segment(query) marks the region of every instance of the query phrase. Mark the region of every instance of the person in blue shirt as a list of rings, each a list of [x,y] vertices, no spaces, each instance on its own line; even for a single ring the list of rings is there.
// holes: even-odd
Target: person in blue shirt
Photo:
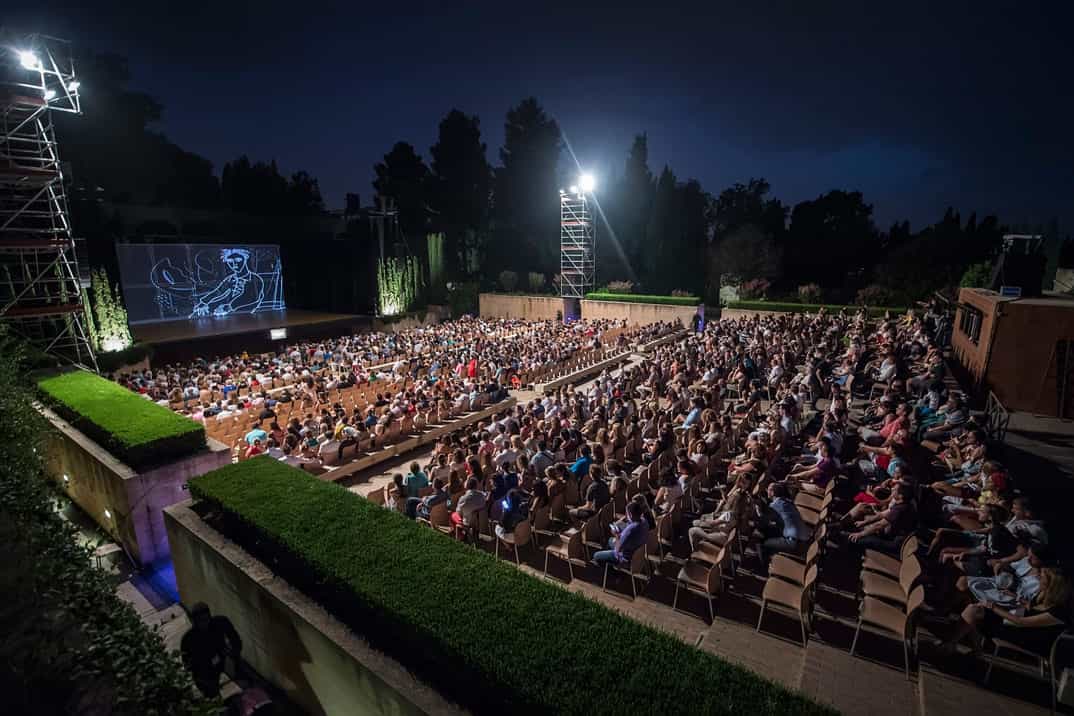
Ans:
[[[583,444],[579,450],[579,456],[575,462],[568,468],[574,479],[580,482],[584,477],[588,475],[590,467],[593,463],[591,453],[591,449],[588,444]]]
[[[705,405],[704,399],[698,397],[693,399],[692,404],[692,409],[690,410],[682,424],[682,428],[688,428],[698,422],[704,409]]]
[[[404,477],[404,486],[407,492],[407,497],[412,498],[418,498],[422,489],[429,486],[429,481],[427,476],[420,468],[418,462],[413,462],[410,466],[410,472]]]
[[[790,498],[788,487],[782,483],[772,483],[768,489],[768,495],[771,501],[762,519],[761,530],[765,538],[760,546],[760,556],[763,563],[767,566],[772,554],[779,552],[798,554],[802,552],[811,535],[811,530],[803,521],[797,507]]]
[[[648,540],[649,527],[643,516],[643,510],[637,502],[629,502],[626,509],[629,522],[617,535],[609,540],[609,549],[598,551],[593,555],[593,560],[598,566],[622,564],[629,564],[635,550],[644,548]]]
[[[266,431],[261,427],[260,422],[255,422],[249,432],[245,436],[245,440],[248,445],[253,445],[256,440],[260,440],[263,444],[266,440],[268,435]]]

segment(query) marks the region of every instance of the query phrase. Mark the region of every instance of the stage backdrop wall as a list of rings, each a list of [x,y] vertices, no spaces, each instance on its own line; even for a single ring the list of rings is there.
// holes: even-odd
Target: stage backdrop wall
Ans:
[[[279,246],[250,244],[120,244],[116,246],[125,303],[130,324],[256,313],[285,309],[282,265]]]

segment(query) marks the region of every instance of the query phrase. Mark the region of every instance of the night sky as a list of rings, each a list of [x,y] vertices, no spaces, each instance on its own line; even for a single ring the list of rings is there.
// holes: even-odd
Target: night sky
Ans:
[[[880,226],[908,217],[915,228],[940,218],[945,206],[998,214],[1007,224],[1059,217],[1065,233],[1074,225],[1074,44],[1070,3],[988,2],[876,3],[604,3],[384,3],[366,8],[357,2],[302,14],[320,3],[165,3],[84,3],[84,8],[8,1],[3,22],[71,39],[81,46],[128,56],[135,87],[150,92],[165,105],[162,130],[179,145],[210,158],[216,167],[243,153],[257,159],[276,158],[285,172],[304,169],[317,176],[329,207],[341,207],[345,191],[358,192],[368,204],[373,165],[398,140],[410,141],[427,160],[440,118],[453,107],[480,115],[490,161],[497,165],[505,110],[532,94],[559,122],[582,164],[605,180],[620,170],[634,133],[648,132],[653,172],[667,162],[680,179],[697,178],[710,193],[755,175],[769,178],[774,194],[790,204],[834,188],[860,189],[874,206]]]

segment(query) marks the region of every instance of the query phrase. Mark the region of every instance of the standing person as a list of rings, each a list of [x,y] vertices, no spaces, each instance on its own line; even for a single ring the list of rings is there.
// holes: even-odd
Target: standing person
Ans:
[[[203,695],[210,698],[218,696],[220,692],[219,681],[225,667],[225,658],[229,656],[237,662],[242,650],[242,641],[229,619],[224,616],[213,616],[208,606],[201,601],[192,606],[190,613],[192,627],[182,638],[180,647],[183,663],[193,676],[196,686]]]

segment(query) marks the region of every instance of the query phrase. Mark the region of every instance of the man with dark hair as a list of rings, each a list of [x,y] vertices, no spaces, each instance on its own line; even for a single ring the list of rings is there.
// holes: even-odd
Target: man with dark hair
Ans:
[[[904,538],[914,532],[917,526],[917,514],[912,491],[908,485],[900,484],[894,488],[891,502],[887,509],[855,523],[859,530],[849,535],[848,540],[862,549],[873,549],[892,555],[897,554]]]
[[[762,562],[767,566],[772,554],[779,552],[797,554],[801,552],[811,535],[811,530],[802,520],[799,510],[790,498],[787,486],[782,483],[771,483],[768,488],[770,503],[762,516],[761,530],[764,536],[759,551]]]
[[[230,656],[236,663],[242,651],[242,641],[229,619],[224,616],[213,616],[208,606],[201,601],[192,606],[190,613],[192,627],[182,638],[180,647],[183,663],[191,673],[198,688],[206,697],[214,697],[219,695],[219,681],[225,666],[225,658]]]
[[[629,563],[635,550],[644,548],[648,539],[648,525],[645,519],[642,507],[637,502],[629,502],[626,511],[629,522],[617,535],[609,540],[609,549],[595,552],[592,559],[598,566],[622,564]]]

